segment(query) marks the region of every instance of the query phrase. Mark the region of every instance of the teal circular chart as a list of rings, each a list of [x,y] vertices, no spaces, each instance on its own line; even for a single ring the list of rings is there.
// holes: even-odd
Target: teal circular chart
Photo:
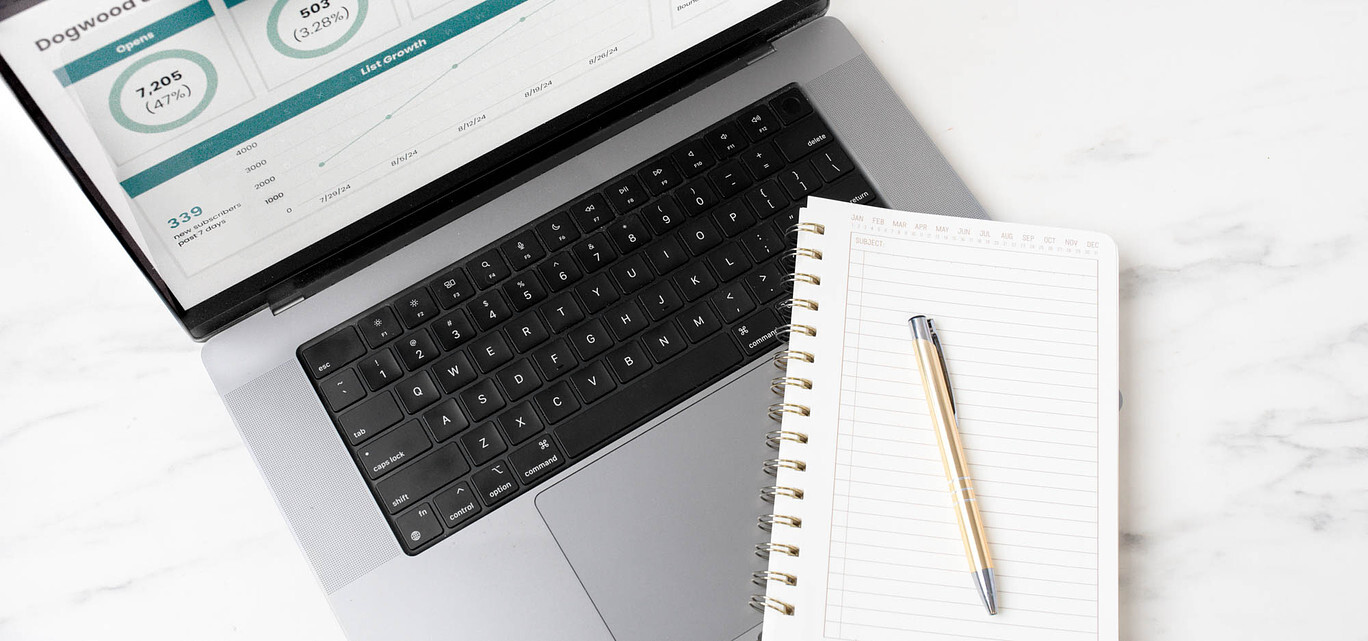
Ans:
[[[288,57],[302,59],[318,57],[335,51],[354,37],[364,22],[368,11],[368,0],[276,0],[268,16],[266,27],[268,40],[275,50]],[[289,43],[282,34],[282,27],[287,29],[289,39],[298,44],[309,42],[323,42],[322,46],[314,48],[301,48]],[[289,14],[285,13],[286,6],[293,6]]]
[[[186,124],[201,114],[210,104],[217,90],[218,78],[214,65],[203,54],[183,49],[171,49],[153,53],[142,58],[127,68],[116,78],[109,95],[109,110],[115,121],[124,128],[139,133],[150,134],[170,131]],[[128,107],[138,107],[130,112]]]

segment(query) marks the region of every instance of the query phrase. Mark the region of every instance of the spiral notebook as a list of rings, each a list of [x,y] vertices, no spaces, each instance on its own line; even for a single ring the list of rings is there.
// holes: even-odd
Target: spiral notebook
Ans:
[[[812,198],[800,217],[789,347],[775,358],[786,369],[773,383],[779,395],[770,415],[783,423],[768,438],[778,454],[764,464],[776,483],[762,492],[774,507],[759,523],[771,531],[771,541],[757,549],[769,565],[752,580],[766,589],[751,604],[765,611],[763,638],[767,641],[845,640],[1110,640],[1118,638],[1118,277],[1116,246],[1103,234],[889,211]],[[999,615],[987,616],[970,576],[912,351],[907,319],[916,313],[934,317],[946,357],[964,444],[997,573]]]

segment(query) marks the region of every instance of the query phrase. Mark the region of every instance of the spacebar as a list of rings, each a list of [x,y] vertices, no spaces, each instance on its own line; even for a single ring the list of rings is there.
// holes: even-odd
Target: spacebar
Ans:
[[[727,334],[719,334],[639,378],[630,385],[568,420],[553,430],[571,458],[577,458],[603,442],[641,423],[644,419],[735,367],[741,360],[741,352]]]

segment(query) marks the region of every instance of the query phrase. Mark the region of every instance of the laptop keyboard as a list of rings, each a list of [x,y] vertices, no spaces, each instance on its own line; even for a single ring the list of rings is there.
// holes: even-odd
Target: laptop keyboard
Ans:
[[[298,348],[298,356],[404,550],[414,555],[610,443],[681,400],[778,346],[786,316],[778,305],[788,288],[782,254],[790,248],[799,205],[810,195],[877,205],[875,192],[798,87],[791,85],[636,167]]]

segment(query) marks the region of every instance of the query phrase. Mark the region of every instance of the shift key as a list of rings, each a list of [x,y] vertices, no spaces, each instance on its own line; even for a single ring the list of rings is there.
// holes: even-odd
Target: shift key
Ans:
[[[469,472],[470,468],[456,444],[452,443],[436,450],[430,454],[402,468],[375,484],[376,490],[386,510],[393,514],[414,503],[453,480]]]

